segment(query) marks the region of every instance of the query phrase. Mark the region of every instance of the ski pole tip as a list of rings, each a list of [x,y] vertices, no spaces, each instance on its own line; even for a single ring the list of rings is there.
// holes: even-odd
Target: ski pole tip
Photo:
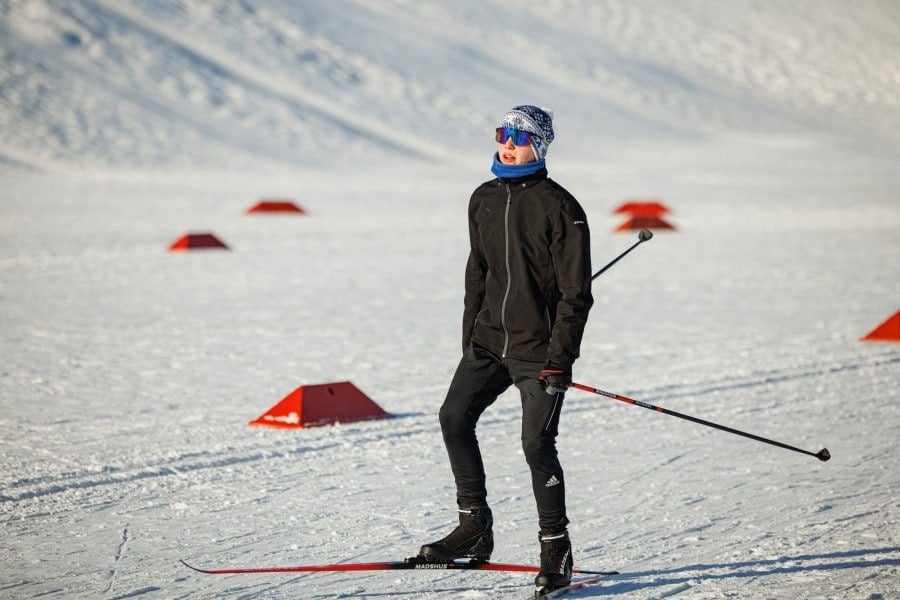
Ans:
[[[638,236],[640,241],[646,241],[652,238],[653,236],[652,232],[648,229],[644,228],[642,229],[641,229]]]
[[[829,460],[831,458],[831,454],[827,448],[823,448],[817,453],[815,455],[819,460],[824,462]]]

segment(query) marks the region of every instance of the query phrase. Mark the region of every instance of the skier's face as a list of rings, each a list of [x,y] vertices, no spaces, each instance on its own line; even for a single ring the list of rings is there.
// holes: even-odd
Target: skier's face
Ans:
[[[513,142],[513,138],[509,137],[505,143],[498,143],[498,153],[501,164],[518,165],[529,163],[535,161],[536,157],[530,144],[523,146],[516,146]]]

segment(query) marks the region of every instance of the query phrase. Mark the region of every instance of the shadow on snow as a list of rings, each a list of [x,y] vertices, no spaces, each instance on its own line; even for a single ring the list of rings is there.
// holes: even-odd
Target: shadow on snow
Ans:
[[[852,550],[841,552],[792,556],[771,559],[726,563],[694,564],[676,568],[623,573],[610,579],[616,583],[584,591],[580,595],[584,597],[612,596],[663,587],[737,578],[756,578],[770,575],[836,571],[838,570],[900,566],[900,557],[883,555],[900,554],[900,547],[888,547],[868,550]]]

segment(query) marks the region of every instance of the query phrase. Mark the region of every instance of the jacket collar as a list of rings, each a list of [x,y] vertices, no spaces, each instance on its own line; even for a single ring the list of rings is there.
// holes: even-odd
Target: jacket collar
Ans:
[[[529,175],[523,177],[508,179],[497,178],[495,181],[498,186],[508,185],[523,188],[532,186],[548,178],[548,172],[546,168],[543,168]]]

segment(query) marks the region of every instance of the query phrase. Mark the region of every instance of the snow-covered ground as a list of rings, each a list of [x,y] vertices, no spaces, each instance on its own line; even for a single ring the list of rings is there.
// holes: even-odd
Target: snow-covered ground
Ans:
[[[900,307],[900,62],[900,13],[893,2],[518,2],[234,2],[0,1],[0,339],[0,598],[525,598],[532,577],[519,574],[414,572],[212,577],[188,571],[178,559],[206,566],[263,566],[403,558],[444,533],[455,518],[452,486],[436,415],[458,358],[468,194],[490,175],[491,128],[506,109],[522,101],[554,107],[558,134],[547,158],[552,175],[580,199],[591,221],[595,269],[637,240],[634,233],[615,233],[614,207],[630,197],[657,197],[673,208],[674,233],[659,233],[600,278],[575,380],[814,451],[829,447],[829,463],[589,394],[568,393],[560,438],[577,566],[619,569],[623,574],[577,598],[900,598],[900,528],[898,524],[900,345],[857,341]],[[518,398],[510,391],[485,416],[480,428],[490,482],[498,562],[536,562],[536,518],[519,438]],[[290,432],[246,425],[299,385],[351,380],[396,418]],[[294,198],[310,211],[305,217],[246,217],[244,209],[266,196]],[[188,231],[214,231],[232,250],[172,254],[166,246]]]

